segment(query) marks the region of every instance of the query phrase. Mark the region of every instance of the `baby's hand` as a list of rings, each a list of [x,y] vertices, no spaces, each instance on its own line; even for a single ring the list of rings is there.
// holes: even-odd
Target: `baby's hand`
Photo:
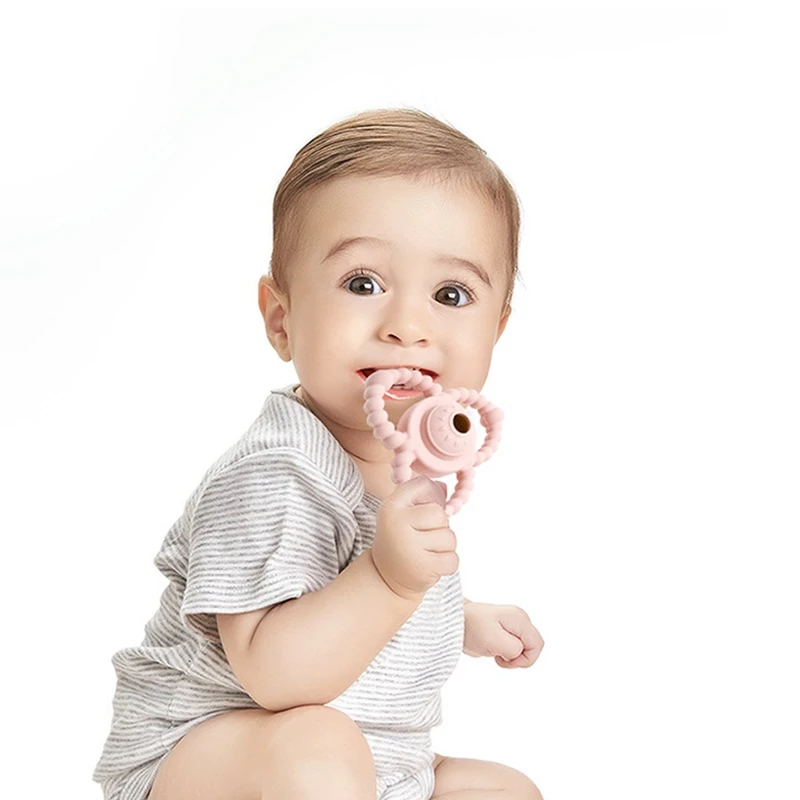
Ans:
[[[505,668],[530,667],[537,659],[544,645],[544,641],[524,610],[516,606],[469,602],[465,607],[465,622],[464,653],[474,657],[493,656],[498,665]]]
[[[441,576],[454,574],[460,565],[456,551],[456,538],[449,526],[449,518],[444,509],[447,493],[445,484],[433,480],[425,476],[419,476],[398,486],[392,494],[384,500],[378,512],[376,533],[372,549],[372,557],[378,571],[388,586],[398,595],[406,599],[419,601],[428,589],[437,583]]]

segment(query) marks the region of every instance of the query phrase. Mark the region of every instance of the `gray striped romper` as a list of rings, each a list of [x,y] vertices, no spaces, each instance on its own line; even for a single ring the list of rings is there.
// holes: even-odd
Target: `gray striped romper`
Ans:
[[[271,391],[258,417],[238,442],[213,464],[185,505],[184,512],[168,532],[154,562],[169,581],[140,646],[122,649],[111,658],[117,678],[111,729],[93,776],[102,786],[105,800],[145,800],[161,761],[178,740],[197,724],[227,710],[259,707],[243,689],[228,664],[216,629],[215,614],[248,612],[322,589],[373,542],[380,499],[365,491],[360,470],[328,430],[294,393],[295,384]],[[441,688],[457,666],[463,643],[463,597],[458,573],[444,577],[427,592],[421,604],[355,682],[328,705],[347,713],[359,726],[375,756],[378,800],[429,800],[434,786],[430,730],[441,722]]]

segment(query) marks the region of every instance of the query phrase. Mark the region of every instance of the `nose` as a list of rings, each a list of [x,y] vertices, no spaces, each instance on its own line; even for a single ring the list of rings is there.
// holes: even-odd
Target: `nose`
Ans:
[[[380,336],[381,340],[395,344],[401,344],[405,346],[416,345],[426,345],[430,343],[431,331],[426,309],[417,298],[397,296],[391,304],[386,307],[384,316],[381,321]]]

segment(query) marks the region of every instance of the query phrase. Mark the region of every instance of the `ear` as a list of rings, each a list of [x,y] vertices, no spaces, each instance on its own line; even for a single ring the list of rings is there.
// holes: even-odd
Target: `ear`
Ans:
[[[289,307],[288,297],[278,289],[272,277],[265,275],[260,278],[258,286],[258,301],[260,310],[264,320],[267,337],[270,343],[283,361],[291,361],[291,352],[287,327]]]
[[[496,336],[495,345],[499,339],[504,331],[512,310],[511,306],[508,304],[506,304],[502,315],[499,322]]]

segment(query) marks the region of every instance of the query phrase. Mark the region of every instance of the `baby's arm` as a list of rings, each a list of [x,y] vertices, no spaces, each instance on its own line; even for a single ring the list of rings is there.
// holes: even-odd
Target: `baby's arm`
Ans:
[[[384,581],[373,563],[371,549],[360,555],[329,584],[322,589],[256,612],[217,616],[219,634],[231,667],[244,688],[257,703],[268,710],[278,711],[303,705],[325,704],[337,697],[351,685],[411,615],[420,602],[398,596]]]
[[[418,478],[401,485],[380,507],[374,545],[356,558],[335,579],[321,589],[258,611],[234,615],[217,614],[219,636],[236,677],[254,701],[268,710],[279,711],[303,705],[324,705],[339,696],[355,681],[421,603],[426,591],[445,574],[453,574],[458,567],[454,535],[447,524],[442,488],[428,478]]]

